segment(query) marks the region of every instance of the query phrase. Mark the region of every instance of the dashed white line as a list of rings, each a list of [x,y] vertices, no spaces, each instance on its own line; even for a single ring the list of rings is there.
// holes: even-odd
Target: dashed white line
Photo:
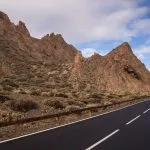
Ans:
[[[150,108],[148,109],[147,110],[143,112],[143,114],[147,113],[150,109]]]
[[[133,122],[138,119],[141,115],[138,115],[138,116],[134,118],[130,121],[127,123],[125,124],[127,125],[131,124]]]
[[[85,149],[86,150],[91,150],[92,149],[106,140],[121,130],[119,129],[115,130],[115,131],[111,133],[107,136],[94,144],[91,146]]]

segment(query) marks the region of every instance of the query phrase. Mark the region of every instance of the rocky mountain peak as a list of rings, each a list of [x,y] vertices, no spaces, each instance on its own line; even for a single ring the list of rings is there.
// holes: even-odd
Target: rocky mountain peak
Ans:
[[[132,53],[133,55],[133,52],[128,42],[124,42],[124,43],[120,45],[115,49],[121,54],[131,54]]]
[[[56,34],[52,33],[51,32],[50,37],[51,40],[59,42],[63,44],[64,43],[66,43],[62,35],[60,34]]]
[[[130,57],[135,57],[135,55],[134,55],[132,50],[129,44],[130,43],[125,42],[124,43],[120,45],[107,54],[106,56],[109,60],[110,59],[112,58],[117,60],[120,59],[118,60],[123,59],[127,59],[128,60],[132,58]]]
[[[92,56],[90,58],[94,59],[103,57],[98,53],[94,52]]]
[[[7,22],[10,22],[10,20],[8,16],[6,15],[8,14],[3,13],[5,12],[0,11],[0,20]]]
[[[59,40],[63,41],[64,41],[64,40],[61,34],[55,34],[53,31],[51,34],[47,34],[41,39],[48,40],[58,40],[61,41]]]
[[[19,22],[19,23],[16,27],[19,32],[23,34],[23,35],[30,36],[30,34],[24,22],[20,21]]]

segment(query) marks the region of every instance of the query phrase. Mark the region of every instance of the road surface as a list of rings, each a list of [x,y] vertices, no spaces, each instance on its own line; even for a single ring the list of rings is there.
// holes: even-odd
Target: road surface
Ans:
[[[71,124],[56,128],[43,131],[39,133],[29,135],[22,137],[18,137],[18,138],[0,142],[0,150],[149,150],[150,148],[150,101],[144,101],[146,102],[139,103],[135,105],[128,107],[109,113],[81,121]]]

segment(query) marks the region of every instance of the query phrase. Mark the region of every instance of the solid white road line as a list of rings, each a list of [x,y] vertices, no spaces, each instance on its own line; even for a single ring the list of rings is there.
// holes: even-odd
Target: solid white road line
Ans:
[[[150,109],[150,108],[148,109],[147,110],[143,112],[143,114],[147,113]]]
[[[138,116],[134,118],[130,121],[127,123],[125,124],[127,125],[131,124],[133,122],[138,119],[141,115],[138,115]]]
[[[107,136],[94,144],[86,149],[84,150],[91,150],[92,149],[106,140],[118,132],[119,132],[120,129],[119,129],[115,130],[115,131],[111,133]]]
[[[108,114],[114,112],[125,109],[138,104],[143,103],[147,101],[150,101],[150,100],[145,100],[141,102],[138,102],[134,104],[127,106],[125,106],[125,107],[110,111],[107,112],[102,114],[96,115],[91,117],[76,121],[66,124],[54,127],[55,128],[50,128],[43,130],[32,133],[17,137],[1,141],[0,140],[0,144],[3,143],[18,139],[33,135],[48,131],[52,130],[66,126],[81,122],[87,120],[98,117]]]

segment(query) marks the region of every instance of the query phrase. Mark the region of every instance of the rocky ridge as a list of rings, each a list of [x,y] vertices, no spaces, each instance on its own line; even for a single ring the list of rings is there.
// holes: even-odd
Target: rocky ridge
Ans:
[[[31,36],[28,30],[23,22],[19,21],[18,25],[13,24],[5,13],[0,12],[0,77],[1,75],[0,84],[0,91],[8,91],[14,93],[21,93],[42,95],[43,93],[54,96],[60,93],[65,94],[72,98],[87,98],[94,93],[98,95],[104,95],[113,94],[117,95],[150,94],[150,73],[146,68],[134,54],[131,49],[128,43],[126,42],[114,49],[109,53],[105,57],[95,53],[90,58],[84,58],[81,53],[74,46],[67,44],[61,35],[52,33],[47,35],[40,39],[35,38]]]

